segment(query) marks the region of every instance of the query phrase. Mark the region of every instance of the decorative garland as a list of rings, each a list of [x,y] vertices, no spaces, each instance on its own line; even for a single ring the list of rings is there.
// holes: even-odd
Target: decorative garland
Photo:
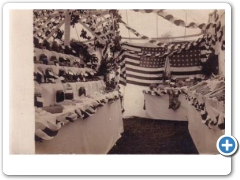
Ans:
[[[75,27],[75,24],[80,22],[84,27],[93,32],[95,36],[94,40],[94,44],[89,43],[90,46],[94,46],[94,49],[107,47],[114,53],[121,50],[121,44],[120,46],[121,37],[119,34],[119,23],[121,19],[118,10],[105,10],[101,11],[97,10],[68,10],[70,17],[71,21],[70,23],[72,27]],[[62,43],[62,37],[65,32],[56,27],[65,21],[65,11],[61,10],[34,10],[34,35],[35,33],[34,41],[35,47],[41,48],[43,45],[47,50],[63,51],[64,53],[70,48],[66,46],[64,48],[58,47],[55,42],[54,45],[51,49],[50,43],[44,40],[44,44],[39,43],[38,37],[43,40],[51,33],[50,31],[55,28],[56,32],[51,36],[55,39],[59,39]],[[77,56],[81,55],[85,63],[90,67],[96,69],[97,65],[97,57],[94,55],[90,55],[88,51],[88,46],[76,41],[71,41],[70,46],[71,46],[70,50],[75,49],[73,55]],[[79,37],[90,40],[91,38],[83,28]],[[99,20],[102,14],[109,14],[113,16],[105,18],[103,15],[104,20]],[[71,55],[71,51],[66,54],[70,53]],[[103,58],[105,55],[103,53]]]
[[[179,95],[183,93],[185,94],[186,90],[186,88],[168,88],[170,89],[158,90],[143,90],[142,92],[145,94],[147,94],[155,96],[163,96],[167,94],[170,95],[170,94],[174,94]]]
[[[43,83],[69,82],[88,81],[94,81],[99,80],[99,78],[94,76],[96,76],[96,71],[91,68],[80,68],[76,67],[60,66],[59,67],[52,65],[39,64],[35,64],[34,67],[34,80],[40,84]]]
[[[167,56],[168,54],[172,55],[174,53],[178,52],[179,53],[184,50],[190,49],[193,46],[195,46],[199,44],[202,40],[203,39],[207,38],[210,42],[209,43],[218,41],[223,43],[221,38],[223,33],[223,27],[221,27],[221,22],[219,21],[215,23],[217,24],[209,23],[208,26],[205,28],[209,29],[214,27],[217,35],[219,31],[219,34],[217,40],[215,35],[213,35],[207,34],[195,41],[191,42],[187,42],[183,44],[181,43],[173,45],[169,45],[169,43],[163,43],[159,40],[153,39],[139,33],[134,29],[129,26],[123,21],[121,19],[121,23],[130,31],[136,35],[136,36],[141,38],[142,39],[149,40],[149,43],[154,44],[158,46],[163,48],[167,48],[169,50],[162,56]],[[172,54],[170,54],[171,52]]]
[[[87,30],[86,32],[83,28],[80,35],[80,37],[82,37],[84,39],[90,40],[92,38],[89,36],[87,36]]]
[[[75,27],[75,24],[81,21],[90,30],[99,37],[100,42],[107,41],[112,41],[114,46],[118,45],[121,42],[115,43],[119,38],[119,24],[121,17],[118,10],[107,10],[103,11],[91,10],[68,10],[70,17],[70,23],[72,27]],[[65,11],[61,10],[34,10],[34,33],[39,38],[44,40],[51,32],[50,31],[59,24],[64,21],[65,17]],[[65,31],[61,31],[57,27],[57,32],[52,35],[55,38],[62,40],[62,36]],[[112,14],[113,18],[109,17],[105,18],[102,22],[97,19],[101,16],[101,13]],[[85,39],[90,39],[91,37],[86,35],[86,31],[82,30],[80,37],[87,38]],[[116,49],[118,48],[113,48]]]
[[[218,105],[221,110],[224,106],[224,99],[221,97],[223,92],[224,94],[225,92],[225,82],[222,76],[213,76],[211,80],[203,81],[189,88],[185,95],[190,104],[195,107],[195,109],[201,113],[202,123],[206,124],[211,130],[214,127],[218,125],[219,129],[223,130],[225,126],[225,120],[224,113],[217,109]],[[212,112],[214,112],[214,116],[216,117],[210,117],[209,115],[210,109],[207,110],[205,106],[212,103],[215,104],[214,106],[210,105],[209,108],[213,108]]]
[[[205,102],[203,101],[199,101],[198,98],[191,96],[189,91],[185,88],[171,88],[173,89],[155,90],[143,90],[143,93],[146,94],[154,96],[163,96],[167,94],[169,95],[174,94],[178,95],[183,94],[185,95],[186,100],[188,100],[191,105],[195,107],[196,110],[200,112],[202,120],[202,123],[206,125],[209,129],[213,129],[216,125],[219,129],[224,130],[225,128],[225,117],[224,113],[220,112],[218,112],[216,117],[215,118],[211,118],[209,115],[208,111],[206,109]],[[144,108],[145,106],[145,101],[144,103]]]
[[[71,40],[70,42],[70,46],[64,46],[63,44],[59,44],[55,41],[54,41],[51,46],[50,43],[48,41],[44,40],[43,43],[39,43],[38,39],[36,38],[34,38],[34,46],[37,48],[50,50],[48,51],[54,51],[59,53],[63,53],[68,55],[72,55],[76,57],[81,57],[83,60],[87,65],[87,67],[91,68],[96,70],[98,61],[98,59],[95,54],[90,54],[88,50],[89,48],[88,46],[80,42],[75,40]]]
[[[136,12],[147,13],[155,13],[159,16],[169,21],[174,24],[174,25],[183,27],[188,28],[198,28],[202,30],[204,30],[208,29],[208,25],[204,23],[201,23],[201,24],[193,22],[187,23],[185,21],[181,19],[179,19],[175,17],[171,14],[166,12],[166,11],[162,9],[163,10],[132,10]],[[219,18],[219,16],[218,13],[215,19],[216,22]]]
[[[219,129],[224,130],[225,128],[225,115],[223,113],[219,112],[217,116],[215,118],[211,118],[209,115],[209,114],[206,109],[205,103],[203,102],[198,102],[200,101],[196,98],[189,96],[191,95],[185,94],[186,100],[188,100],[191,105],[195,107],[196,110],[200,112],[202,120],[202,123],[206,125],[209,129],[213,129],[214,126],[217,126]]]

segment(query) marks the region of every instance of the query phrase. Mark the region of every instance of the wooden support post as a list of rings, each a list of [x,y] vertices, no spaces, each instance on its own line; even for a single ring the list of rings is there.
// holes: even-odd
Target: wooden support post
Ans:
[[[69,46],[70,44],[70,26],[71,18],[70,11],[68,10],[66,10],[65,15],[65,24],[64,39],[64,44],[65,46]]]

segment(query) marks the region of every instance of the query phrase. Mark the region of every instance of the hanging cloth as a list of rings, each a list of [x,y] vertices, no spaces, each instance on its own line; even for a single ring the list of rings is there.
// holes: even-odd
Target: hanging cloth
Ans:
[[[171,79],[171,70],[169,57],[166,57],[165,65],[164,70],[164,77],[168,78],[166,79]]]

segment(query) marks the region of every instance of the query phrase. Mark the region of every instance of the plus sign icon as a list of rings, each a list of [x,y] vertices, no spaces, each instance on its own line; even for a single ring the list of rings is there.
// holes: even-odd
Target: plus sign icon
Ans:
[[[225,156],[229,156],[233,155],[236,151],[238,147],[238,143],[236,139],[232,136],[222,135],[224,136],[221,136],[218,140],[216,144],[218,150],[221,154]]]

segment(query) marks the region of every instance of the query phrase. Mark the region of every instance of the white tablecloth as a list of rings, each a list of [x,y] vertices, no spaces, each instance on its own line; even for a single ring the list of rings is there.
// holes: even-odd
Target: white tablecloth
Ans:
[[[171,109],[168,109],[169,103],[169,97],[168,95],[160,96],[155,96],[147,94],[144,94],[145,101],[145,105],[147,116],[148,117],[154,119],[170,120],[187,121],[187,102],[185,99],[184,95],[180,94],[179,99],[180,102],[181,100],[181,106],[175,111]]]
[[[36,154],[105,154],[115,145],[116,141],[120,138],[123,131],[123,124],[122,117],[120,99],[111,104],[107,104],[102,107],[98,108],[96,114],[84,120],[77,120],[72,123],[65,124],[59,131],[57,135],[52,140],[46,141],[41,142],[43,143],[36,142],[35,151]]]
[[[189,125],[188,123],[189,132],[199,153],[202,154],[219,154],[219,153],[216,147],[216,143],[219,137],[223,135],[224,134],[217,126],[212,129],[210,129],[204,124],[202,122],[201,114],[190,104],[188,104],[188,117]]]

